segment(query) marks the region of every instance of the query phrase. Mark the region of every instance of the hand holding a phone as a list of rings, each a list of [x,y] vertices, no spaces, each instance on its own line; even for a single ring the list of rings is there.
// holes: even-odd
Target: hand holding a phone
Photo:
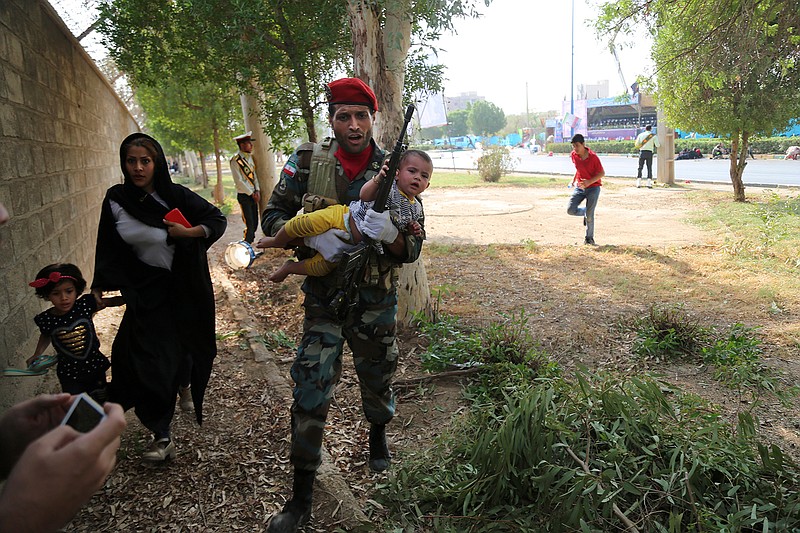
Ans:
[[[0,419],[0,479],[5,478],[15,463],[31,442],[37,439],[60,424],[72,402],[70,393],[41,395],[15,405],[7,410]]]
[[[103,406],[105,417],[95,428],[86,433],[81,433],[66,425],[59,425],[75,397],[66,394],[41,396],[11,408],[0,420],[0,441],[5,452],[7,432],[17,427],[28,435],[33,435],[45,428],[40,436],[27,444],[11,470],[0,498],[0,522],[11,531],[24,529],[48,531],[57,530],[65,525],[102,484],[114,466],[122,432],[126,424],[123,411],[119,405],[108,402]]]

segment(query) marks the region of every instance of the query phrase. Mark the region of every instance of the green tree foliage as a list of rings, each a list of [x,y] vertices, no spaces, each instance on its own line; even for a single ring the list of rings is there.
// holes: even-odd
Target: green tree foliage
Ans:
[[[232,89],[221,91],[215,85],[197,83],[190,85],[175,83],[167,83],[157,87],[142,84],[137,91],[137,98],[146,114],[148,128],[159,140],[168,152],[174,153],[189,150],[210,153],[214,150],[213,133],[216,128],[222,139],[232,139],[241,128],[240,108],[231,104],[238,103]]]
[[[463,136],[469,133],[468,121],[469,115],[469,111],[465,110],[456,110],[448,113],[449,133],[452,136]]]
[[[770,135],[775,128],[781,128],[800,113],[800,101],[797,97],[800,75],[797,62],[800,57],[800,10],[795,2],[780,0],[615,0],[603,3],[596,27],[599,33],[613,41],[621,35],[638,36],[644,25],[654,37],[652,53],[655,64],[655,79],[641,80],[646,89],[652,91],[671,125],[685,130],[715,133],[729,138],[735,157],[731,157],[730,172],[735,201],[745,201],[742,175],[746,165],[747,147],[753,135]]]
[[[146,124],[153,134],[163,143],[167,152],[176,153],[184,150],[199,151],[202,163],[204,154],[214,153],[216,159],[217,179],[215,187],[215,200],[219,203],[223,202],[222,169],[222,139],[229,140],[241,129],[241,115],[235,92],[232,87],[221,89],[215,84],[198,81],[183,83],[166,77],[158,86],[148,85],[139,85],[137,96],[146,116]],[[203,163],[203,185],[207,187],[205,167]]]
[[[381,111],[377,116],[375,124],[375,136],[379,145],[390,146],[394,143],[401,127],[405,104],[410,103],[416,94],[440,91],[443,66],[429,66],[428,52],[436,50],[431,45],[445,32],[454,30],[455,21],[464,18],[472,18],[480,16],[476,6],[480,4],[489,5],[492,0],[427,0],[423,2],[404,0],[346,0],[352,42],[353,66],[354,75],[365,81],[375,91]]]
[[[494,135],[506,126],[506,118],[502,109],[490,102],[480,100],[475,102],[470,106],[468,120],[469,129],[474,133],[484,135]]]
[[[346,15],[345,6],[340,2],[286,2],[279,0],[245,3],[232,0],[104,0],[99,7],[103,21],[99,27],[112,56],[131,78],[134,85],[146,84],[157,86],[166,78],[186,83],[197,80],[216,84],[221,88],[237,87],[239,91],[254,94],[260,100],[264,128],[275,144],[280,145],[296,137],[298,130],[304,128],[310,139],[315,139],[314,114],[320,103],[323,84],[349,65],[350,39],[343,21]]]

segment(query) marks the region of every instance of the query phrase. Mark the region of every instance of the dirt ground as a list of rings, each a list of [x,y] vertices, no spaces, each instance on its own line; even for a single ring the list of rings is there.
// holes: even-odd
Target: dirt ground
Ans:
[[[583,243],[582,218],[566,215],[566,209],[571,190],[566,187],[567,178],[556,179],[564,184],[564,189],[501,187],[483,187],[457,190],[429,188],[424,195],[427,234],[431,242],[450,244],[519,244],[529,240],[541,245],[566,245]],[[691,189],[684,187],[656,187],[652,189],[631,187],[633,180],[605,179],[596,211],[595,239],[598,244],[640,246],[670,246],[705,243],[701,230],[684,222],[685,215],[693,208],[683,198]],[[698,187],[725,189],[719,186],[692,186]]]
[[[658,371],[668,381],[717,403],[731,420],[750,400],[714,383],[709,370],[696,364],[648,365],[630,359],[631,331],[624,326],[655,303],[685,303],[687,312],[704,325],[725,326],[738,322],[759,327],[767,364],[783,372],[785,386],[800,382],[800,296],[767,292],[771,279],[754,278],[746,269],[720,265],[719,254],[724,236],[701,231],[686,218],[704,207],[688,194],[699,187],[733,195],[728,187],[691,184],[668,188],[635,189],[631,180],[606,180],[596,213],[596,247],[584,246],[582,219],[565,214],[569,189],[527,188],[428,189],[424,198],[428,244],[423,256],[430,288],[438,295],[438,310],[458,316],[467,323],[479,324],[524,310],[530,330],[548,353],[568,372],[581,364],[593,369],[611,368],[624,372]],[[219,353],[207,398],[207,422],[199,429],[188,414],[176,415],[174,434],[180,456],[173,463],[154,467],[140,464],[138,458],[150,438],[131,412],[116,469],[105,486],[71,524],[68,531],[263,531],[270,514],[279,510],[290,491],[288,391],[290,362],[302,325],[300,280],[293,277],[278,285],[265,281],[268,274],[289,256],[284,250],[269,250],[247,270],[230,271],[221,260],[224,247],[241,236],[241,222],[235,214],[229,217],[229,232],[209,252],[218,300]],[[373,495],[385,476],[367,472],[367,425],[361,412],[357,384],[348,355],[329,416],[325,445],[333,471],[344,480],[343,490],[317,485],[314,519],[307,531],[333,531],[338,527],[349,529],[365,517],[379,522],[382,512]],[[401,357],[397,375],[398,413],[388,432],[396,463],[428,445],[462,406],[461,383],[456,377],[403,385],[421,375],[418,356],[423,344],[413,329],[403,328],[399,337]],[[800,453],[800,416],[796,401],[788,407],[768,398],[757,411],[762,431],[796,458]],[[107,355],[120,316],[110,309],[95,316]],[[264,341],[269,361],[255,361],[251,344]],[[751,197],[767,192],[748,188]],[[356,510],[346,503],[351,492]]]

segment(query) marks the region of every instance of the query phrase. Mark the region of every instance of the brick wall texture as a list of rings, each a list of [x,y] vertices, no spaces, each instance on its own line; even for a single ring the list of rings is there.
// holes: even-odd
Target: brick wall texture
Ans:
[[[39,334],[32,317],[48,307],[50,303],[36,297],[28,283],[42,267],[54,262],[72,262],[80,267],[87,281],[91,282],[97,226],[102,199],[107,188],[121,181],[118,150],[121,139],[140,128],[113,89],[46,0],[1,0],[0,5],[0,199],[11,215],[10,221],[0,228],[0,367],[22,367],[26,358],[32,354]],[[50,392],[59,390],[53,371],[45,378],[0,378],[0,412],[13,403],[38,392]]]

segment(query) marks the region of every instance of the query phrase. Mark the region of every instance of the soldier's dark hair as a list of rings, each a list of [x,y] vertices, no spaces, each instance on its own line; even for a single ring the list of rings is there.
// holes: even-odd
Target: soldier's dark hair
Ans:
[[[82,294],[86,287],[87,283],[80,270],[76,265],[68,263],[57,263],[46,266],[39,271],[36,276],[36,280],[49,279],[47,283],[39,287],[35,287],[35,293],[39,298],[47,299],[50,293],[65,277],[74,283],[77,293]],[[56,281],[51,281],[58,276],[50,276],[54,273],[59,273],[62,279]]]

